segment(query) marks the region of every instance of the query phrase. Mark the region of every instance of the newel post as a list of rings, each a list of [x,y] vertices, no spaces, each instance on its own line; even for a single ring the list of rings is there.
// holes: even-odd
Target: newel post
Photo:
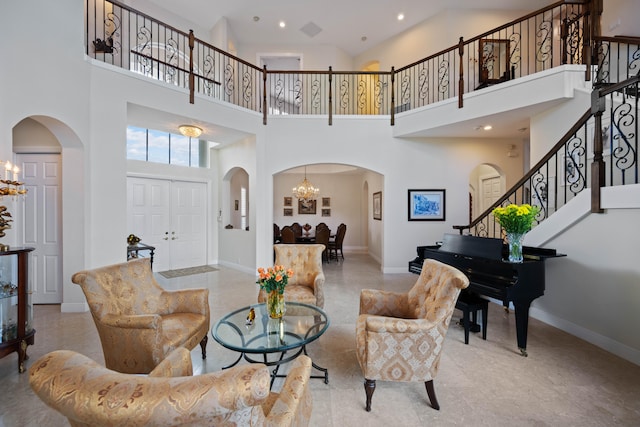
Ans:
[[[591,213],[603,213],[604,211],[601,207],[601,189],[605,184],[605,164],[603,158],[602,123],[602,115],[606,107],[606,98],[601,96],[599,88],[592,92],[591,105],[591,111],[595,118],[594,131],[594,142],[593,147],[594,157],[591,166]]]
[[[390,108],[391,126],[394,126],[395,122],[395,67],[392,66],[391,71],[391,92],[390,99],[391,97]]]
[[[332,126],[332,109],[333,111],[332,102],[332,79],[333,75],[332,70],[332,66],[329,66],[328,83],[329,88],[327,89],[329,90],[328,97],[328,105],[329,109],[328,114],[328,125]]]
[[[464,69],[463,64],[464,50],[464,46],[463,37],[459,37],[459,58],[460,56],[459,65],[459,77],[458,100],[458,108],[463,108],[464,81]]]
[[[193,30],[189,30],[189,102],[194,105],[195,80],[193,70],[194,69],[193,62],[193,51],[195,42],[195,38]]]
[[[268,110],[267,99],[267,68],[266,64],[264,65],[263,66],[263,101],[262,99],[263,105],[263,125],[267,125],[267,114]]]

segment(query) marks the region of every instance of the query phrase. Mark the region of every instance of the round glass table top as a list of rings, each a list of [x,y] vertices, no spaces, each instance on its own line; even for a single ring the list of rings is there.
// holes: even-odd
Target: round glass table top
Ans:
[[[264,353],[281,352],[291,349],[301,347],[317,339],[325,332],[329,325],[329,320],[325,312],[320,308],[307,304],[292,302],[286,302],[286,313],[281,319],[270,319],[266,309],[266,304],[256,304],[239,309],[226,315],[216,322],[211,332],[214,339],[226,348],[245,353]],[[255,316],[252,322],[248,321],[250,308],[254,308]]]

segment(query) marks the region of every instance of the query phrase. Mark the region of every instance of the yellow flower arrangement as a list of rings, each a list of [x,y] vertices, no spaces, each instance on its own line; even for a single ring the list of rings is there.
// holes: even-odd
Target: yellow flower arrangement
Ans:
[[[497,207],[492,212],[496,220],[507,233],[516,233],[523,234],[531,230],[533,222],[540,209],[538,206],[532,206],[528,204],[519,205],[511,204],[505,207]]]
[[[276,290],[280,294],[284,294],[284,289],[287,284],[289,279],[294,273],[292,269],[287,269],[281,265],[277,265],[267,268],[258,268],[259,278],[256,283],[258,283],[263,290],[268,293]]]

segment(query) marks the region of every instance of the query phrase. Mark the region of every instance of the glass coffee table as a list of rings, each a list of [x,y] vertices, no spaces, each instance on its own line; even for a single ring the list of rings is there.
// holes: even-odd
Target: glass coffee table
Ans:
[[[279,366],[293,360],[303,353],[307,355],[306,345],[318,339],[327,329],[330,323],[326,313],[320,308],[307,304],[292,302],[286,302],[286,312],[282,319],[271,319],[267,312],[265,304],[257,304],[241,308],[226,315],[216,322],[211,331],[213,338],[224,347],[240,353],[237,359],[231,364],[221,369],[226,369],[236,365],[242,358],[251,363],[263,363],[268,366],[276,366],[272,373],[271,384],[278,377],[285,377],[278,374]],[[312,375],[311,378],[323,378],[328,385],[328,370],[319,366],[312,362],[313,367],[317,370],[323,372],[323,375]],[[252,308],[255,314],[252,324],[248,324],[248,315]]]

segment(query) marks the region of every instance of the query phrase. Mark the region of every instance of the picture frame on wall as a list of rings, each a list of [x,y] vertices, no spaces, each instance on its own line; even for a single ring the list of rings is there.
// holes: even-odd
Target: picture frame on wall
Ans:
[[[381,220],[382,218],[382,191],[373,193],[373,219],[376,220]]]
[[[410,189],[408,192],[408,221],[445,221],[446,217],[446,208],[445,189]]]
[[[323,197],[322,200],[322,207],[330,207],[330,197]]]
[[[315,215],[316,213],[316,200],[312,200],[308,201],[298,200],[298,214],[311,214]]]
[[[284,208],[283,211],[283,216],[287,217],[288,216],[292,217],[293,215],[293,208]]]
[[[331,209],[325,208],[324,207],[321,211],[321,216],[324,217],[330,217],[331,215]]]
[[[286,207],[292,206],[292,197],[290,196],[286,196],[288,197],[284,197],[284,201],[283,205]]]

